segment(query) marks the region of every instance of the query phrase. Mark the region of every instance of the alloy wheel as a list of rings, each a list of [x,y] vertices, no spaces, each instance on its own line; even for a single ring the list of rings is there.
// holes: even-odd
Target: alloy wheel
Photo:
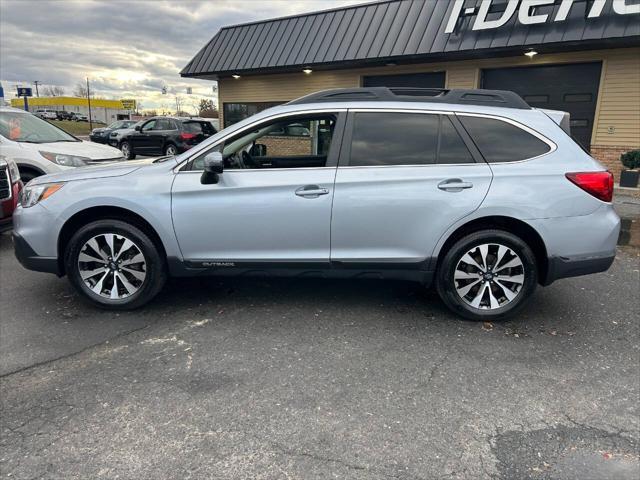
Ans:
[[[130,153],[130,148],[128,144],[129,143],[123,143],[120,149],[122,153],[125,157],[128,157]]]
[[[167,147],[165,153],[169,156],[174,156],[177,154],[177,150],[175,146],[171,145]]]
[[[497,243],[487,243],[475,246],[460,258],[454,272],[454,281],[456,292],[465,303],[474,308],[485,310],[494,310],[505,306],[514,301],[521,291],[524,283],[525,274],[523,262],[517,253],[513,249]]]
[[[105,233],[94,236],[85,243],[81,249],[78,258],[78,272],[85,286],[94,293],[108,299],[117,300],[129,297],[139,291],[143,285],[146,277],[146,260],[140,248],[132,241],[123,235],[111,233]]]

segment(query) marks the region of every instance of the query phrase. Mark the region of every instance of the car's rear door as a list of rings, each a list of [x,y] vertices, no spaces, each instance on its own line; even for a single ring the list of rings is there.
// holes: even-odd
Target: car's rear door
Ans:
[[[431,112],[404,110],[350,110],[336,177],[331,232],[331,261],[355,267],[381,267],[404,269],[427,269],[434,248],[438,240],[451,224],[477,209],[488,191],[492,177],[491,169],[481,158],[455,116],[447,112]]]
[[[330,134],[325,132],[319,147],[320,136],[295,137],[284,135],[271,135],[269,131],[287,131],[276,126],[300,121],[300,114],[294,116],[284,115],[248,126],[239,133],[213,145],[210,149],[197,155],[185,169],[177,174],[172,189],[172,214],[175,232],[184,258],[190,265],[222,268],[260,265],[311,269],[329,267],[331,209],[336,168],[346,112],[324,111],[307,113],[304,121],[329,126]],[[215,149],[224,150],[225,168],[217,184],[202,184],[201,180],[204,156]],[[288,157],[295,158],[290,162],[283,162]],[[269,158],[279,159],[278,164]]]

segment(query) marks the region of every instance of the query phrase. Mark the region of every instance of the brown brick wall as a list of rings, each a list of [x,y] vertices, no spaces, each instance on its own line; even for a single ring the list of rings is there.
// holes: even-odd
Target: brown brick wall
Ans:
[[[267,148],[267,156],[286,156],[307,155],[311,155],[311,141],[310,137],[304,137],[264,136],[258,140],[258,143],[264,144]]]
[[[620,158],[622,154],[634,149],[634,147],[624,146],[615,146],[593,145],[591,147],[591,155],[599,161],[609,170],[613,173],[616,185],[620,179],[620,174],[623,168]]]

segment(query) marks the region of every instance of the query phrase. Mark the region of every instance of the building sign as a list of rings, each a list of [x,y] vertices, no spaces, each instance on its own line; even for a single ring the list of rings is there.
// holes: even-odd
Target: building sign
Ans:
[[[17,96],[20,97],[31,97],[32,95],[32,88],[28,87],[17,87]]]
[[[476,7],[463,8],[466,0],[455,0],[446,28],[444,33],[453,33],[461,15],[466,16],[477,15],[471,29],[474,31],[495,29],[503,26],[517,13],[518,22],[523,25],[531,25],[566,21],[571,8],[577,0],[562,0],[555,16],[536,12],[536,8],[555,4],[557,0],[507,0],[506,5],[497,18],[489,19],[490,13],[496,7],[505,5],[504,1],[483,0],[476,12]],[[630,3],[636,0],[593,0],[587,3],[587,19],[600,17],[607,3],[612,1],[612,11],[616,14],[621,15],[640,14],[640,3]]]
[[[128,110],[135,110],[136,108],[136,100],[130,99],[122,99],[121,101],[122,107],[123,109]]]

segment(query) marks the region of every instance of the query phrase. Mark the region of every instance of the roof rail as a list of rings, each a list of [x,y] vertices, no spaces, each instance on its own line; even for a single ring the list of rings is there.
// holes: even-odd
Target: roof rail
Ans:
[[[314,103],[352,101],[382,101],[427,102],[457,104],[466,105],[477,105],[521,109],[532,109],[519,95],[513,92],[502,90],[470,89],[446,89],[402,87],[364,87],[362,88],[348,88],[325,90],[310,94],[288,102],[289,105]]]

